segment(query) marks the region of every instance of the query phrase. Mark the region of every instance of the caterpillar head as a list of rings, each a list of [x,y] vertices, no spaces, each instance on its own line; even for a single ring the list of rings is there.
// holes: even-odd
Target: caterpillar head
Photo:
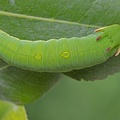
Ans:
[[[96,39],[96,40],[100,40],[102,38],[106,37],[110,38],[110,41],[112,46],[109,47],[113,48],[117,46],[120,46],[120,25],[116,24],[115,24],[113,25],[112,25],[105,27],[100,28],[94,31],[97,32],[103,32],[103,34],[97,38]]]

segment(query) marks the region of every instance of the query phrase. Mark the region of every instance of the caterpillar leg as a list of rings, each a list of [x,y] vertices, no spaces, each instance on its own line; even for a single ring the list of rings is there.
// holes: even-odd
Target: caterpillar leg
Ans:
[[[103,28],[99,28],[94,31],[95,32],[103,32],[103,34],[102,35],[97,37],[96,40],[100,40],[100,39],[105,37],[107,35],[105,31],[106,29],[106,27],[101,27]]]
[[[118,56],[120,53],[120,46],[115,54],[115,56]]]
[[[103,34],[102,35],[97,37],[96,40],[100,40],[102,38],[106,37],[106,36],[110,38],[115,35],[118,31],[120,27],[119,25],[115,24],[113,25],[112,25],[100,28],[95,30],[94,32],[103,32]]]
[[[94,31],[95,32],[104,32],[104,29],[107,27],[101,27],[103,28],[99,28]]]
[[[115,54],[115,56],[118,56],[120,53],[120,45],[117,49],[117,50]],[[113,45],[112,47],[109,47],[105,50],[108,52],[115,48]]]

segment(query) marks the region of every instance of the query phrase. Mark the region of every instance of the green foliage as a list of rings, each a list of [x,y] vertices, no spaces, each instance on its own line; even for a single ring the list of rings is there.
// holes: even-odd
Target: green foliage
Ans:
[[[18,106],[14,104],[7,102],[0,101],[0,120],[27,120],[27,118],[25,110],[23,106]]]
[[[45,96],[43,98],[36,102],[26,106],[29,120],[78,120],[119,120],[120,118],[120,78],[120,74],[116,74],[116,75],[109,77],[105,80],[90,82],[92,81],[81,81],[81,82],[73,80],[70,80],[70,78],[65,78],[59,82],[59,84],[55,86],[56,87]],[[41,114],[38,114],[38,110],[39,112]]]
[[[21,39],[32,39],[30,40],[42,39],[47,40],[53,38],[62,38],[67,37],[69,38],[74,36],[78,37],[85,36],[92,33],[97,28],[115,23],[120,24],[120,10],[119,8],[120,4],[120,0],[97,0],[99,1],[91,0],[58,0],[60,1],[52,0],[0,0],[0,29],[8,33],[9,34]],[[42,73],[32,72],[24,70],[11,66],[7,64],[2,60],[0,60],[0,99],[6,99],[15,103],[19,104],[23,104],[31,102],[37,99],[43,95],[53,85],[58,81],[60,77],[65,75],[73,78],[79,80],[83,79],[86,80],[98,80],[105,79],[107,76],[120,71],[120,66],[119,62],[120,56],[109,59],[108,61],[102,64],[89,68],[81,70],[72,71],[64,74],[60,73],[61,74]]]

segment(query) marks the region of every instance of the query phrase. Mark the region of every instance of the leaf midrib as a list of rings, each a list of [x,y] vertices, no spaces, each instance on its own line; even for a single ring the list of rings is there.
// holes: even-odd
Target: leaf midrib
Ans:
[[[0,68],[0,71],[2,71],[2,70],[7,68],[11,66],[12,65],[7,64],[9,65],[6,65]]]
[[[73,22],[69,21],[61,20],[49,18],[45,18],[41,17],[31,16],[23,14],[14,13],[10,12],[0,11],[0,15],[12,17],[14,17],[26,19],[36,20],[40,21],[53,22],[64,24],[68,24],[73,25],[83,26],[87,27],[96,28],[101,27],[99,26],[94,25],[82,24],[77,22]]]

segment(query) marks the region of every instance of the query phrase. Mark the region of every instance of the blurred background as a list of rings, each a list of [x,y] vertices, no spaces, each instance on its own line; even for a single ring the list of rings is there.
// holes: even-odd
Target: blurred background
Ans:
[[[120,120],[120,74],[116,74],[114,75],[109,77],[105,80],[95,81],[76,81],[67,77],[61,78],[61,80],[48,92],[40,99],[37,101],[33,103],[26,105],[26,108],[29,120]]]

